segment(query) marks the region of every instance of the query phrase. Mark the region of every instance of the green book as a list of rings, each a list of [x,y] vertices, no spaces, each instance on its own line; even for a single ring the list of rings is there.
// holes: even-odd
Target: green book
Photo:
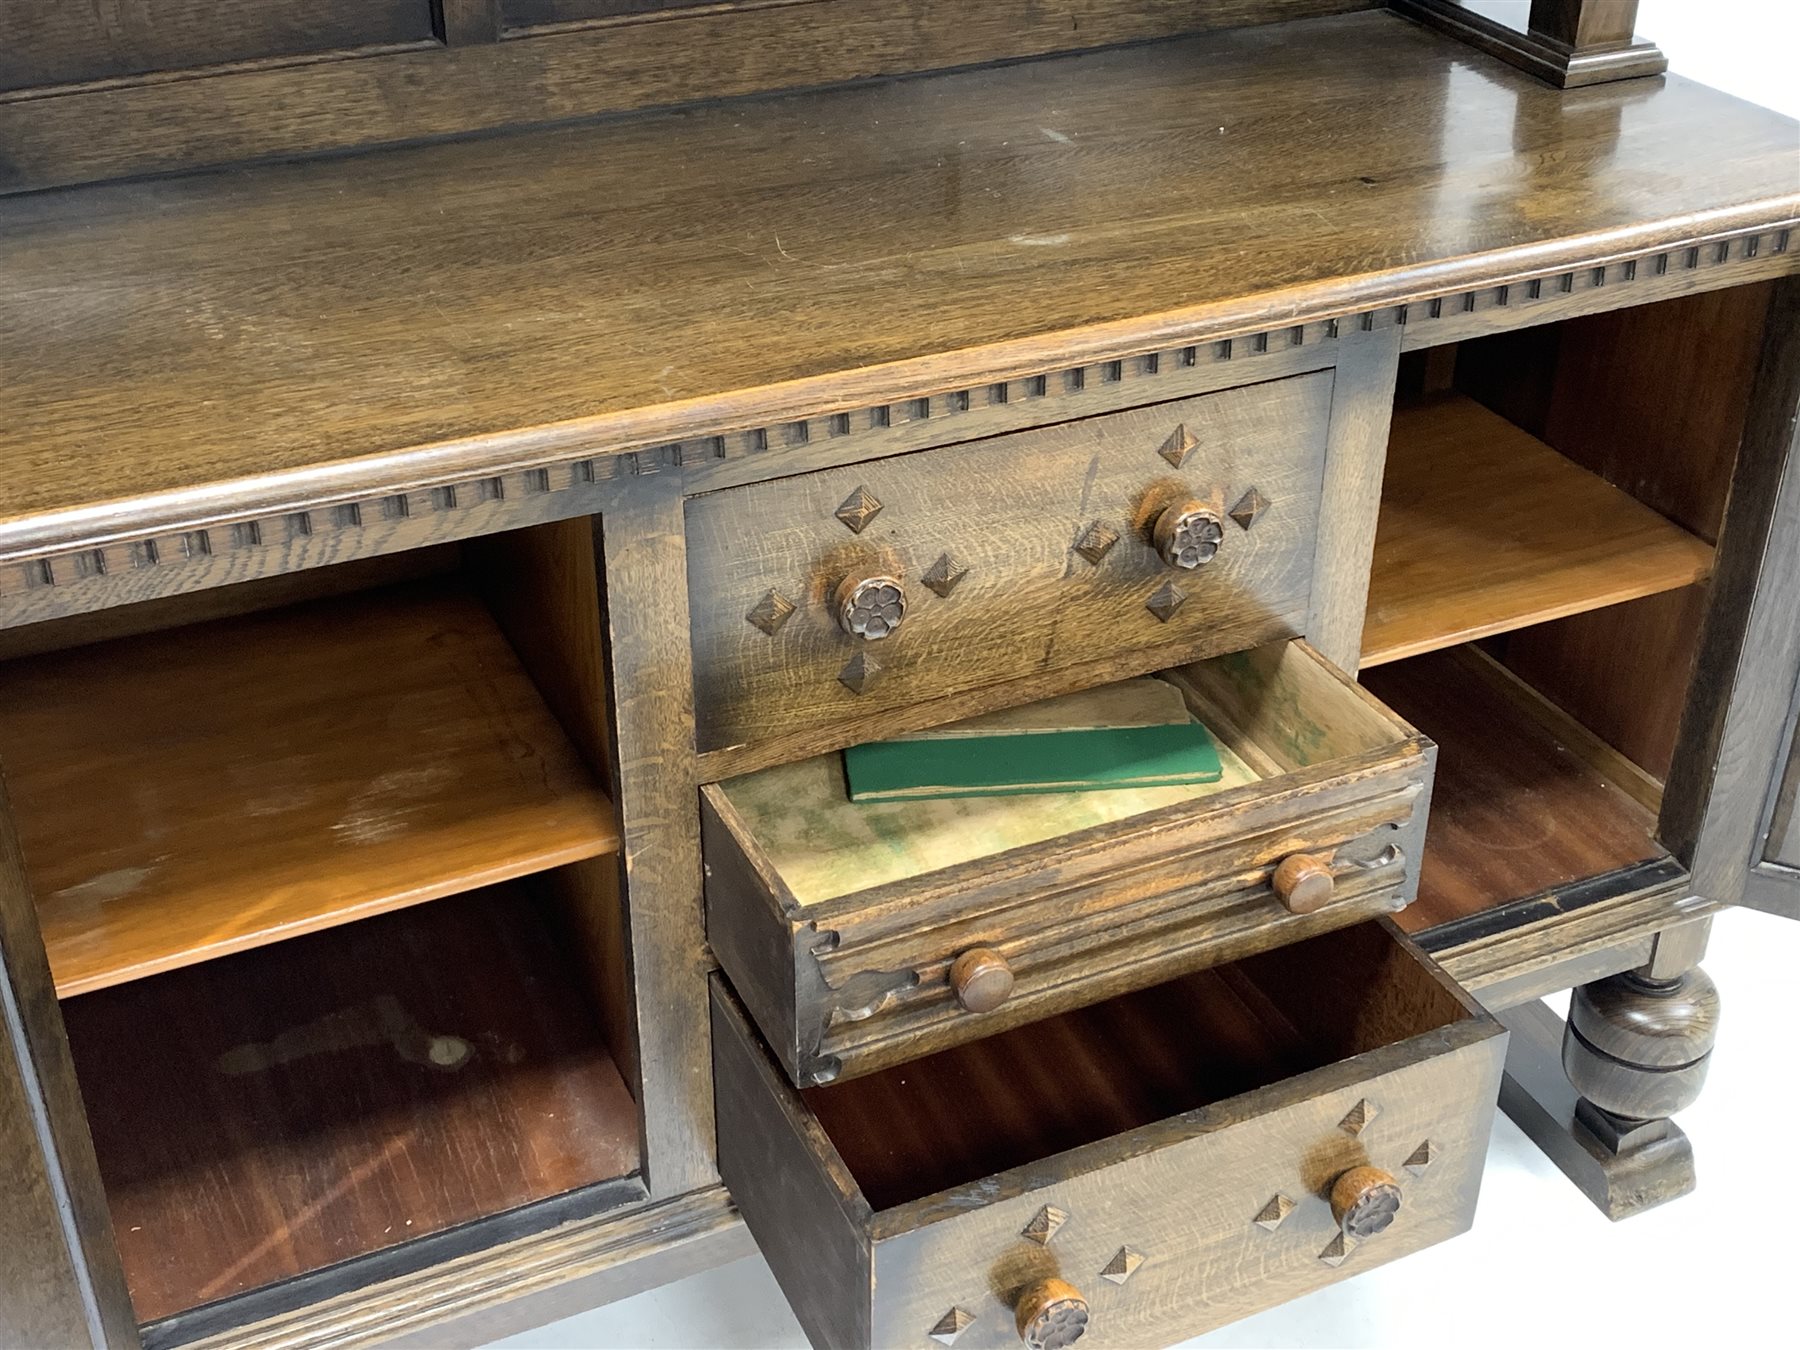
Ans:
[[[1178,689],[1148,677],[889,740],[852,747],[844,752],[845,774],[852,802],[1110,790],[1218,782],[1223,772],[1219,753],[1210,731],[1191,716]]]

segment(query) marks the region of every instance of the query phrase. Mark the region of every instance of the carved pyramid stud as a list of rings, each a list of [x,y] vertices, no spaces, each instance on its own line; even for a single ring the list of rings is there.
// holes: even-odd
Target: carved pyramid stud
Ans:
[[[1253,1219],[1253,1223],[1267,1231],[1274,1232],[1296,1206],[1296,1202],[1283,1194],[1277,1193],[1268,1201]]]
[[[1119,533],[1100,521],[1095,521],[1088,524],[1074,544],[1075,551],[1090,563],[1097,566],[1119,540]]]
[[[1271,504],[1257,489],[1252,488],[1242,496],[1227,514],[1247,532],[1258,518]]]
[[[1339,1128],[1353,1136],[1360,1135],[1379,1114],[1379,1107],[1367,1099],[1360,1099],[1339,1123]]]
[[[1069,1218],[1068,1213],[1052,1205],[1044,1205],[1034,1216],[1022,1231],[1021,1235],[1027,1239],[1042,1245],[1047,1245]]]
[[[859,486],[835,511],[834,515],[854,533],[860,534],[882,510],[882,504],[864,487]]]
[[[1404,1168],[1416,1176],[1424,1173],[1436,1158],[1437,1147],[1433,1141],[1427,1139],[1419,1144],[1405,1160],[1403,1164]]]
[[[796,606],[779,592],[771,589],[746,616],[747,621],[768,635],[773,636],[780,630],[796,611]]]
[[[968,574],[969,568],[955,559],[946,552],[941,555],[922,577],[922,581],[925,586],[942,598],[947,598]]]
[[[1185,424],[1180,424],[1158,450],[1158,454],[1173,467],[1181,468],[1198,443]]]
[[[1185,601],[1186,595],[1171,581],[1165,581],[1146,602],[1146,607],[1162,622],[1168,622]]]
[[[959,1307],[953,1307],[936,1322],[928,1333],[930,1339],[946,1346],[953,1346],[962,1333],[976,1321],[975,1315]]]
[[[1129,1247],[1121,1247],[1114,1255],[1100,1273],[1102,1278],[1117,1285],[1124,1285],[1147,1259],[1143,1254]]]
[[[1319,1254],[1319,1260],[1334,1268],[1341,1266],[1348,1258],[1352,1250],[1350,1241],[1343,1233],[1339,1231]]]
[[[839,681],[854,693],[859,695],[868,691],[885,673],[884,668],[865,652],[857,652],[840,672]]]

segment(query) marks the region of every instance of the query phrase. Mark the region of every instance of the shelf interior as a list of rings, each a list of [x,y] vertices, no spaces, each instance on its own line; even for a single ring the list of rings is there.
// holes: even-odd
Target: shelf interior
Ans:
[[[1414,658],[1365,674],[1366,688],[1438,744],[1439,754],[1418,900],[1395,918],[1403,929],[1415,933],[1668,856],[1655,839],[1654,782],[1535,699],[1535,694],[1475,649],[1465,648]]]
[[[56,987],[66,997],[617,850],[614,812],[485,608],[457,584],[433,581],[152,633],[9,663],[0,668],[0,749]]]
[[[1393,420],[1361,658],[1365,668],[1467,642],[1474,639],[1691,585],[1711,574],[1712,547],[1467,396],[1444,393],[1398,409]]]
[[[521,883],[512,883],[106,990],[65,1004],[65,1020],[135,1311],[144,1323],[638,1170],[640,1145],[637,1110],[543,904]]]

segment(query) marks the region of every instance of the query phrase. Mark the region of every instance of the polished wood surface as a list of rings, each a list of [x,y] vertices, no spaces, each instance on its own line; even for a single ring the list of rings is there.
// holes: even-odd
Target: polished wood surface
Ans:
[[[561,954],[547,906],[517,884],[378,918],[74,1000],[65,1005],[70,1038],[137,1316],[146,1321],[635,1171],[639,1162],[638,1110],[607,1051],[574,966]]]
[[[407,464],[413,482],[453,466],[517,463],[560,445],[649,444],[775,412],[897,396],[1057,357],[1147,349],[1252,328],[1278,312],[1286,324],[1800,217],[1789,122],[1679,79],[1615,86],[1570,101],[1466,47],[1386,14],[1264,28],[1007,68],[305,165],[12,198],[0,205],[0,341],[13,360],[1,446],[18,486],[9,494],[0,545],[93,533],[96,515],[61,515],[127,496],[108,527],[147,518],[155,494],[281,474],[289,499],[396,480],[399,461],[356,459],[444,442]],[[154,503],[154,515],[192,519],[220,497]],[[1297,155],[1291,129],[1298,118],[1324,131]]]
[[[818,1345],[908,1345],[941,1326],[981,1350],[1017,1345],[1018,1303],[1045,1278],[1065,1279],[1089,1301],[1094,1339],[1103,1344],[1163,1345],[1461,1232],[1470,1221],[1500,1065],[1497,1027],[1384,925],[1371,923],[966,1045],[857,1081],[797,1093],[787,1086],[721,984],[715,987],[715,1049],[721,1104],[742,1127],[721,1133],[721,1168],[800,1320]],[[1325,1196],[1337,1175],[1369,1163],[1403,1176],[1407,1202],[1389,1235],[1349,1253]]]
[[[985,0],[755,0],[377,0],[365,7],[382,14],[401,4],[436,28],[442,41],[323,52],[324,59],[265,58],[197,71],[169,70],[57,89],[57,98],[0,99],[0,193],[448,137],[669,105],[1026,58],[1214,30],[1380,8],[1380,0]],[[298,7],[275,0],[109,0],[116,13],[168,12],[180,37],[193,39],[197,9],[225,10],[226,28],[246,10],[279,9],[287,22],[266,21],[275,30],[328,26],[310,12],[364,8],[329,1]],[[73,56],[108,61],[135,36],[77,20],[54,26],[76,41]],[[91,10],[93,6],[16,0],[20,11]],[[164,61],[183,60],[175,42]],[[221,48],[238,34],[219,33]]]
[[[1367,687],[1437,742],[1440,756],[1417,901],[1396,920],[1409,932],[1421,932],[1440,924],[1666,855],[1654,839],[1655,815],[1528,713],[1459,652],[1450,651],[1398,663],[1366,674]]]
[[[0,747],[57,989],[71,995],[614,850],[619,841],[610,804],[580,761],[485,610],[466,594],[429,583],[171,630],[0,666]]]
[[[1711,572],[1712,548],[1475,401],[1448,393],[1400,410],[1395,416],[1373,563],[1362,662],[1364,669],[1492,634],[1693,584]]]
[[[869,718],[872,740],[883,736],[882,713],[1031,675],[1047,675],[1109,656],[1134,674],[1296,635],[1309,612],[1332,378],[1322,372],[976,442],[706,494],[686,506],[699,746],[714,751]],[[1155,541],[1155,524],[1191,501],[1204,502],[1217,537],[1211,560],[1190,570],[1168,563]],[[844,625],[842,597],[866,581],[884,578],[903,594],[891,636],[867,642]]]

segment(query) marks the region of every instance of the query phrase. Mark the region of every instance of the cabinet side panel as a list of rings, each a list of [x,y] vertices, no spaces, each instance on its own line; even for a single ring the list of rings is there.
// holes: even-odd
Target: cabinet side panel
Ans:
[[[136,1327],[118,1259],[94,1153],[4,788],[0,781],[0,1346],[129,1346],[137,1343]]]

